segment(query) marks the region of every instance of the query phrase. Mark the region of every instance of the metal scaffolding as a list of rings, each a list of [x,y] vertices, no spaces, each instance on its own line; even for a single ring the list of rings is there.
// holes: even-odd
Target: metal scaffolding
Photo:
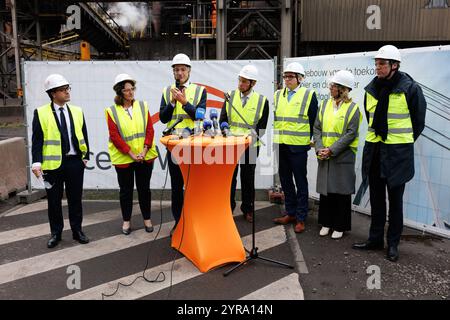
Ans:
[[[88,3],[78,2],[76,5],[80,14],[79,18],[83,24],[83,28],[76,28],[72,30],[64,30],[69,15],[68,8],[76,2],[69,0],[52,1],[46,0],[7,0],[0,3],[0,95],[2,99],[1,106],[22,106],[21,61],[34,60],[77,60],[81,58],[80,49],[74,50],[61,49],[61,45],[75,44],[85,40],[92,44],[99,53],[106,57],[126,57],[128,50],[128,36],[105,11],[101,4],[96,2]]]
[[[289,0],[279,1],[241,1],[217,0],[217,14],[216,59],[271,59],[276,56],[286,57],[290,57],[292,53],[292,31],[293,15],[296,1]]]

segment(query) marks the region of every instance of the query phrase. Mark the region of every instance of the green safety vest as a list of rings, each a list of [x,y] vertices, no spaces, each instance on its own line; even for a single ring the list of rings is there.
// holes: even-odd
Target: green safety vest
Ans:
[[[413,143],[414,141],[412,124],[405,94],[403,93],[391,93],[389,96],[388,112],[387,116],[388,134],[386,140],[382,141],[381,137],[375,134],[375,130],[371,128],[378,100],[374,98],[371,94],[366,93],[366,109],[369,114],[369,118],[368,129],[366,137],[366,141],[374,143],[381,141],[386,144],[398,144]]]
[[[172,119],[167,123],[167,127],[170,127],[179,117],[183,118],[183,121],[176,125],[175,128],[184,128],[188,127],[193,130],[194,126],[194,121],[183,109],[181,103],[177,101],[172,115]],[[203,93],[204,87],[191,83],[185,90],[186,99],[195,107],[197,106],[201,98]],[[170,103],[172,96],[170,89],[175,88],[175,84],[171,86],[168,86],[163,89],[163,96],[166,104]]]
[[[119,133],[123,140],[130,146],[131,150],[134,154],[139,154],[143,150],[145,139],[149,109],[145,101],[134,101],[133,106],[133,113],[132,120],[126,110],[121,105],[114,105],[105,109],[105,114],[107,120],[109,116],[117,126]],[[112,164],[117,165],[132,163],[134,162],[130,155],[123,153],[117,149],[110,139],[108,145],[108,149]],[[153,141],[151,147],[148,151],[145,157],[146,161],[156,158],[158,154],[156,148],[155,141]]]
[[[246,124],[232,107],[228,101],[226,102],[227,114],[229,120],[230,129],[234,134],[243,135],[248,135],[251,133],[251,129],[247,125],[256,130],[257,124],[261,118],[263,113],[263,107],[266,101],[266,97],[254,91],[243,108],[239,90],[233,90],[228,93],[233,106],[240,114],[244,118],[247,123]],[[258,141],[254,143],[255,146],[259,146],[260,142]]]
[[[43,151],[42,149],[43,157],[42,170],[54,170],[60,167],[62,160],[62,150],[61,137],[56,120],[53,114],[54,111],[50,103],[37,108],[39,120],[43,133]],[[78,141],[79,148],[82,153],[82,158],[84,158],[87,152],[87,147],[82,130],[84,122],[83,114],[81,108],[76,106],[69,106],[73,121],[75,134]]]
[[[292,96],[290,101],[288,101],[287,93],[287,89],[277,90],[274,95],[274,143],[293,145],[310,145],[310,129],[308,113],[309,107],[313,94],[311,90],[302,87]]]
[[[322,144],[327,148],[331,146],[343,136],[347,129],[349,123],[352,119],[358,109],[358,105],[353,102],[342,103],[336,113],[334,113],[333,103],[332,99],[328,99],[323,102],[319,111],[319,119],[322,125]],[[356,154],[359,140],[358,135],[356,137],[349,146],[352,151]],[[362,122],[362,117],[360,113],[359,122]]]

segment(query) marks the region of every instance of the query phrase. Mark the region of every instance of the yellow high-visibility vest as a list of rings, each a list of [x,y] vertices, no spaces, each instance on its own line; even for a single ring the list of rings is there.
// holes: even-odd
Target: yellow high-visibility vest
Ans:
[[[382,142],[386,144],[396,144],[413,143],[414,141],[412,123],[407,103],[406,97],[404,93],[391,93],[389,96],[388,112],[387,116],[388,134],[386,140],[382,141],[381,137],[375,134],[375,130],[371,128],[378,100],[374,98],[368,91],[366,94],[366,109],[369,114],[369,118],[368,129],[366,137],[366,141],[374,143],[378,142]]]
[[[174,127],[176,128],[184,128],[188,127],[193,130],[194,126],[194,122],[188,114],[184,111],[180,102],[176,101],[176,104],[172,115],[172,119],[167,123],[167,127],[169,127],[180,117],[184,120]],[[191,83],[185,90],[186,99],[195,107],[200,101],[203,93],[204,87]],[[172,86],[168,86],[163,89],[163,94],[166,104],[169,104],[172,98],[171,89],[176,87],[173,84]]]
[[[274,143],[293,145],[310,145],[310,129],[308,112],[313,93],[314,92],[301,86],[288,102],[287,88],[276,91],[274,95]]]
[[[242,103],[239,90],[233,90],[228,93],[233,106],[237,111],[233,110],[230,103],[226,101],[227,115],[229,120],[230,129],[234,134],[243,135],[248,135],[251,133],[251,129],[247,125],[247,124],[256,131],[257,124],[261,118],[263,113],[263,108],[266,101],[266,97],[254,91],[248,100],[243,108]],[[238,111],[243,118],[244,118],[247,123],[246,125],[245,123],[237,113]],[[254,143],[255,146],[259,146],[260,142],[258,141]]]
[[[62,158],[62,152],[61,135],[53,113],[54,111],[50,103],[38,108],[37,111],[39,117],[39,121],[43,132],[43,149],[42,151],[43,155],[42,170],[53,170],[57,169],[61,166]],[[82,152],[82,159],[84,158],[87,152],[87,147],[82,130],[84,122],[83,114],[81,108],[73,105],[69,107],[73,121],[75,135],[78,141],[80,151]]]
[[[144,146],[147,125],[147,121],[149,110],[146,101],[134,101],[133,106],[133,113],[132,120],[126,110],[122,106],[114,105],[105,109],[105,114],[107,121],[109,116],[117,126],[119,133],[122,138],[130,147],[132,152],[137,155],[141,152]],[[134,160],[130,156],[119,151],[111,141],[109,141],[108,148],[112,164],[117,165],[132,163]],[[148,151],[145,157],[146,161],[156,158],[158,154],[156,148],[155,141],[153,141],[151,147]]]
[[[337,141],[340,139],[347,129],[349,123],[353,118],[359,106],[353,102],[342,103],[336,113],[334,113],[333,103],[332,99],[328,99],[323,102],[319,111],[319,119],[322,125],[322,144],[326,147],[330,147]],[[352,151],[356,154],[359,140],[358,135],[356,137],[349,146]],[[363,121],[360,113],[359,122]]]

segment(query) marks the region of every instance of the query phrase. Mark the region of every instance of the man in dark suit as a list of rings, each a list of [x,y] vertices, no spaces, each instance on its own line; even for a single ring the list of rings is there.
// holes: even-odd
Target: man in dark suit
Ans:
[[[44,82],[45,89],[51,101],[50,103],[35,109],[32,127],[32,171],[36,177],[45,180],[48,204],[48,213],[51,232],[51,237],[47,244],[47,248],[54,248],[61,240],[61,236],[64,226],[61,202],[65,185],[66,196],[68,203],[69,219],[74,241],[75,240],[82,244],[88,243],[89,239],[82,231],[82,195],[84,170],[89,159],[89,148],[86,124],[81,108],[66,103],[70,101],[70,89],[69,82],[62,76],[58,74],[51,74]]]

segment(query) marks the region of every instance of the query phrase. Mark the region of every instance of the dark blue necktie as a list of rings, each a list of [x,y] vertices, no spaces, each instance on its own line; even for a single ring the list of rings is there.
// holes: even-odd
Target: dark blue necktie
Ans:
[[[64,108],[62,107],[59,108],[60,112],[60,122],[62,142],[62,151],[63,155],[65,155],[69,152],[70,148],[69,138],[67,125],[64,113]]]

